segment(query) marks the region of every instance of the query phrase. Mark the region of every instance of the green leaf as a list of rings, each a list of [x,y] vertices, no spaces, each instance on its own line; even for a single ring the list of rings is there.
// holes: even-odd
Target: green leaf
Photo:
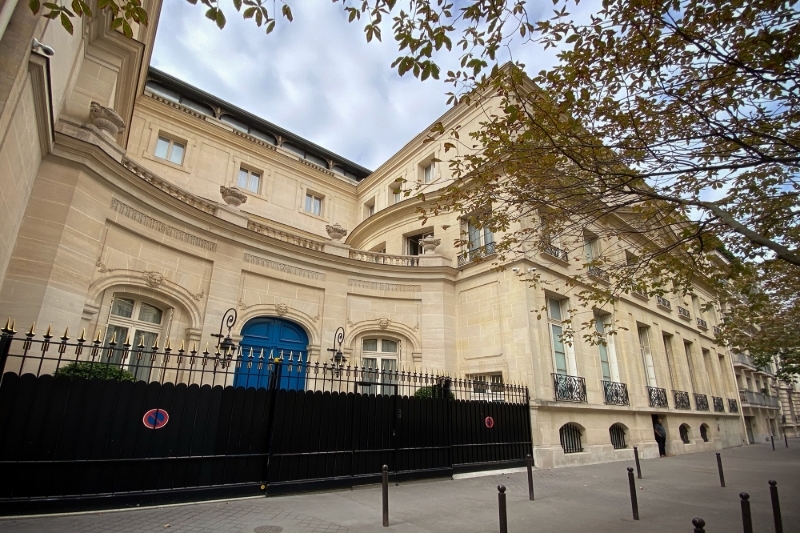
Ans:
[[[66,14],[62,12],[60,15],[60,19],[63,27],[71,34],[73,34],[73,25],[70,19]]]
[[[293,19],[292,13],[289,5],[285,4],[282,7],[282,12],[283,16],[291,22]]]
[[[217,11],[215,19],[217,25],[219,29],[223,29],[225,27],[226,21],[225,17],[222,11],[223,10],[217,9]]]
[[[274,30],[275,26],[275,20],[272,20],[267,24],[266,29],[266,33],[269,34]]]
[[[133,35],[132,29],[130,25],[127,20],[123,20],[123,34],[127,37],[132,39]]]
[[[29,8],[32,12],[34,14],[38,14],[41,8],[40,0],[30,0],[29,3]]]
[[[237,11],[240,11],[242,6],[242,0],[233,0],[233,2],[234,6]]]

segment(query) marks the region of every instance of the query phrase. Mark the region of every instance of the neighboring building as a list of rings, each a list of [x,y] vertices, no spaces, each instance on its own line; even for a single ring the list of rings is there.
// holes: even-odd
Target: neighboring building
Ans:
[[[778,389],[777,391],[780,403],[780,423],[781,433],[789,436],[800,437],[800,390],[796,381],[778,381]]]
[[[330,340],[339,326],[346,328],[343,351],[348,361],[379,368],[429,368],[492,382],[517,382],[529,386],[535,462],[544,468],[626,459],[635,444],[645,457],[657,456],[652,417],[661,417],[668,432],[667,452],[677,454],[741,445],[746,437],[738,398],[745,399],[755,441],[768,434],[766,418],[775,419],[776,409],[753,404],[739,389],[770,389],[770,376],[742,366],[734,377],[732,355],[714,342],[717,315],[701,311],[715,296],[700,284],[692,295],[649,298],[635,293],[589,315],[608,343],[597,347],[577,336],[572,346],[559,340],[571,301],[565,281],[577,266],[557,243],[509,262],[501,272],[479,257],[493,255],[495,236],[450,214],[430,218],[422,227],[416,211],[418,200],[400,193],[398,178],[433,192],[450,175],[441,143],[424,143],[424,131],[373,172],[261,119],[148,67],[161,1],[144,1],[151,16],[150,27],[135,28],[134,41],[108,29],[107,21],[77,22],[73,38],[55,21],[31,17],[26,3],[20,2],[0,42],[0,133],[0,219],[0,311],[20,324],[37,323],[116,338],[152,344],[156,338],[201,343],[210,341],[228,307],[238,308],[237,340],[249,345],[307,351],[311,361],[329,361]],[[481,111],[460,104],[440,117],[446,129],[459,123],[465,132],[478,126]],[[584,253],[626,253],[625,243],[599,240],[587,229]],[[535,267],[544,283],[534,289],[517,276]],[[30,50],[33,37],[56,50],[53,59]],[[458,249],[452,243],[467,234],[470,247]],[[530,310],[547,309],[540,321]]]
[[[733,351],[732,356],[741,405],[743,410],[747,438],[750,443],[761,442],[768,442],[771,435],[779,439],[783,433],[777,429],[781,425],[778,386],[775,376],[774,363],[768,368],[761,368],[756,366],[751,356],[741,352]]]

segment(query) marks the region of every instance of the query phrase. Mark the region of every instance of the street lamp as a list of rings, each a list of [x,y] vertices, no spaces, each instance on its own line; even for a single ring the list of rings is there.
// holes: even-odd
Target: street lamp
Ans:
[[[212,334],[212,336],[218,337],[217,351],[227,355],[230,351],[235,350],[236,346],[230,336],[231,330],[237,319],[237,312],[235,308],[231,308],[224,313],[220,326],[219,334]],[[223,332],[222,334],[223,327],[227,327],[228,333],[223,337]]]
[[[340,365],[346,363],[346,358],[343,354],[341,350],[341,346],[344,338],[344,327],[339,327],[334,334],[333,347],[326,350],[333,353],[332,354],[331,358],[335,365]],[[338,341],[338,350],[336,345]]]

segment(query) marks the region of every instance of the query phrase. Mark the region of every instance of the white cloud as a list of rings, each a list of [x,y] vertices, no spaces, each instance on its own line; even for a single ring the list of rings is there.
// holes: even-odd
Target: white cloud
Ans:
[[[361,23],[347,23],[340,4],[327,1],[293,3],[294,22],[279,20],[275,31],[268,36],[251,21],[244,21],[230,4],[222,3],[227,16],[227,26],[221,31],[204,16],[204,7],[183,1],[173,0],[164,3],[152,61],[153,66],[366,167],[374,169],[447,110],[445,93],[452,88],[437,80],[420,81],[409,74],[401,78],[390,66],[398,54],[388,20],[383,31],[384,43],[366,43]],[[512,43],[513,57],[526,63],[532,73],[554,62],[554,52],[544,53],[537,45]],[[455,51],[439,58],[443,73],[457,65],[458,55]]]

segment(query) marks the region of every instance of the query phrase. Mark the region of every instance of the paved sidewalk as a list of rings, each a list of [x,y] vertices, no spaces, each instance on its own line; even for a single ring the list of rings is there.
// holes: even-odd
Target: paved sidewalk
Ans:
[[[774,453],[768,444],[722,450],[727,488],[719,487],[714,453],[707,452],[641,462],[644,479],[637,481],[641,521],[632,521],[626,469],[633,461],[535,472],[536,502],[528,502],[526,473],[517,473],[464,479],[408,483],[390,487],[390,528],[381,528],[380,486],[270,498],[262,498],[110,512],[0,520],[0,533],[60,533],[69,532],[130,533],[159,531],[173,533],[280,533],[329,533],[394,531],[404,533],[498,532],[497,484],[507,485],[509,532],[597,532],[692,531],[691,518],[703,517],[708,532],[737,532],[742,530],[738,493],[750,492],[755,532],[774,531],[767,480],[777,479],[782,504],[784,533],[800,531],[800,439],[792,439],[788,450],[781,441]]]

